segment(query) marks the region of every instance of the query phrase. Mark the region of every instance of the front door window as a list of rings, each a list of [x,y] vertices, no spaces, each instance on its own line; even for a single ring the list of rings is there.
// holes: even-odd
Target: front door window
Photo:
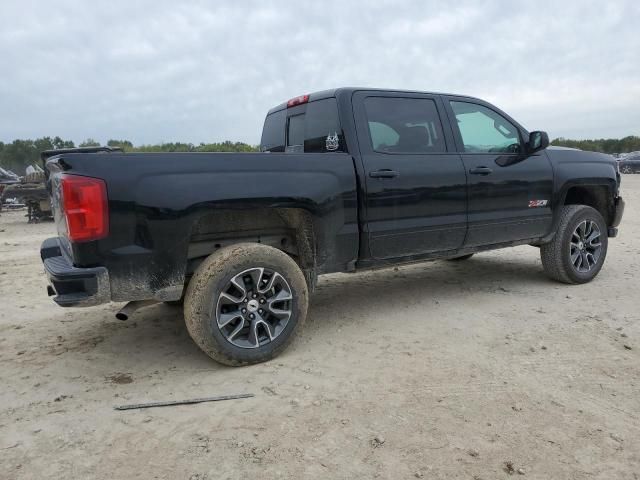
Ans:
[[[450,103],[456,118],[457,124],[464,146],[464,152],[469,153],[521,153],[522,147],[519,132],[515,126],[501,115],[488,108],[481,105],[466,102],[452,101]]]

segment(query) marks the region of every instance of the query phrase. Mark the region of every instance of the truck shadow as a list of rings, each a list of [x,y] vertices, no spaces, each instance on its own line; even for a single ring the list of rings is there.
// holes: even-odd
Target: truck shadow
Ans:
[[[139,366],[156,371],[162,371],[186,368],[192,370],[219,368],[217,364],[199,350],[190,337],[185,326],[181,308],[162,304],[156,304],[140,309],[127,321],[116,320],[115,314],[120,306],[113,305],[110,309],[101,310],[100,315],[89,320],[81,318],[73,322],[73,327],[64,337],[65,341],[61,347],[65,349],[65,354],[77,354],[98,357],[113,369],[124,371],[137,370]]]
[[[351,274],[336,274],[328,278],[322,277],[312,298],[312,305],[317,306],[347,296],[357,301],[362,298],[368,303],[372,301],[384,304],[402,295],[429,297],[445,300],[459,298],[461,290],[467,295],[498,290],[503,293],[517,292],[534,286],[543,287],[555,284],[544,275],[540,262],[527,258],[491,258],[474,257],[468,260],[457,262],[437,261]]]
[[[310,324],[318,324],[310,329],[317,331],[334,328],[336,323],[344,324],[347,317],[355,312],[361,318],[369,315],[378,317],[396,312],[401,308],[426,300],[436,301],[442,304],[453,304],[475,298],[479,302],[491,295],[501,295],[513,302],[520,295],[528,295],[533,291],[543,291],[563,287],[547,278],[537,257],[479,256],[459,262],[438,261],[352,274],[341,274],[321,279],[315,292],[311,298],[308,320]],[[344,308],[347,314],[339,311]]]
[[[460,262],[439,261],[351,274],[336,274],[321,278],[317,288],[311,297],[307,326],[302,335],[312,344],[315,336],[331,335],[334,330],[351,322],[374,322],[421,299],[432,299],[442,303],[459,301],[461,296],[467,297],[497,294],[508,296],[526,295],[531,289],[544,290],[558,286],[545,277],[539,261],[528,256],[511,258],[500,256],[479,256]],[[198,349],[189,336],[185,326],[181,308],[159,304],[140,309],[129,321],[110,320],[107,315],[115,314],[117,307],[103,310],[88,322],[78,317],[67,333],[65,347],[69,353],[74,351],[94,357],[98,354],[107,363],[114,359],[113,369],[126,368],[137,370],[142,365],[145,370],[162,371],[214,371],[228,368],[216,363]],[[293,354],[300,355],[302,351]]]

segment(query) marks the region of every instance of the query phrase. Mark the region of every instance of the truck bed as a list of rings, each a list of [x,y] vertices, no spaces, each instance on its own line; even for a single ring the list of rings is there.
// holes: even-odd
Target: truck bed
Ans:
[[[288,241],[287,229],[308,228],[317,239],[303,248],[315,249],[313,268],[318,272],[344,270],[357,259],[358,247],[357,188],[353,159],[349,154],[233,153],[147,153],[133,154],[116,152],[105,154],[70,153],[50,158],[47,162],[49,188],[54,192],[56,180],[61,174],[74,174],[103,179],[107,186],[109,218],[109,236],[100,240],[84,243],[69,243],[61,234],[59,239],[61,255],[71,267],[106,267],[110,275],[110,298],[115,301],[153,298],[166,301],[179,299],[187,277],[201,259],[233,237],[244,236],[252,241]],[[281,228],[274,228],[273,235],[252,235],[266,222],[266,209],[282,216]],[[61,232],[63,227],[58,211],[56,217]],[[290,245],[293,251],[301,250],[303,245]],[[54,211],[57,206],[54,193]]]

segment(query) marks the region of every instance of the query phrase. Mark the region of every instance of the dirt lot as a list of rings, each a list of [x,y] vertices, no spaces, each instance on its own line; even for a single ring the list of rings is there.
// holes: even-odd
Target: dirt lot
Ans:
[[[619,238],[612,241],[605,267],[596,280],[585,286],[564,286],[544,277],[536,248],[525,247],[484,254],[462,263],[438,262],[353,275],[324,277],[312,299],[307,327],[287,353],[264,365],[237,369],[219,366],[199,351],[187,335],[179,308],[158,305],[142,310],[126,323],[113,318],[118,305],[81,309],[59,309],[47,297],[38,250],[40,241],[53,234],[53,224],[28,225],[20,212],[2,213],[0,220],[0,475],[2,479],[81,478],[115,479],[368,478],[501,479],[511,475],[543,479],[640,479],[640,175],[622,179],[627,208]],[[120,412],[113,405],[235,393],[255,393],[255,398],[216,403]]]

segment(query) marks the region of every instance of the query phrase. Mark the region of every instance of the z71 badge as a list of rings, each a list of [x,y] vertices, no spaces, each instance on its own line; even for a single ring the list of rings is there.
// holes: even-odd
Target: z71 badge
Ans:
[[[530,200],[528,206],[530,208],[534,208],[543,207],[547,206],[548,202],[548,200]]]

